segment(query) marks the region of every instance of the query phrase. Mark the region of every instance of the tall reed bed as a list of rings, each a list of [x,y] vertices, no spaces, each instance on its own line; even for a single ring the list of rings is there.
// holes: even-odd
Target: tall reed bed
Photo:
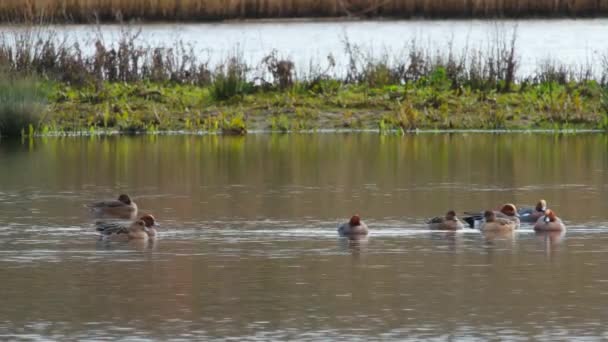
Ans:
[[[104,82],[147,82],[187,84],[211,87],[211,93],[220,101],[234,96],[271,88],[288,91],[294,87],[314,89],[331,84],[363,84],[371,88],[420,82],[445,82],[447,87],[454,89],[465,87],[482,90],[510,91],[515,83],[531,84],[549,82],[565,83],[594,80],[604,85],[608,84],[608,56],[576,66],[570,66],[551,61],[542,61],[532,75],[518,75],[519,57],[516,50],[517,32],[498,31],[483,47],[456,50],[451,46],[434,50],[423,47],[413,41],[399,53],[377,57],[361,49],[344,38],[343,49],[346,65],[336,66],[335,56],[327,56],[327,63],[323,66],[311,63],[309,70],[297,70],[294,63],[272,51],[256,65],[246,63],[244,57],[237,52],[217,65],[210,66],[208,61],[200,59],[196,51],[186,43],[178,41],[172,46],[151,46],[140,38],[139,32],[129,26],[124,26],[120,37],[116,43],[106,44],[102,39],[92,40],[89,46],[73,43],[52,33],[39,34],[44,28],[33,26],[27,30],[19,30],[0,33],[0,68],[12,74],[31,75],[78,86],[89,84],[101,89]]]
[[[595,16],[608,14],[608,0],[436,0],[1,0],[0,5],[0,18],[7,20],[36,20],[43,18],[55,21],[62,20],[69,21],[88,22],[96,18],[103,20],[114,20],[118,14],[126,19],[165,20],[213,20],[243,18],[333,17],[344,16],[364,17],[369,16],[400,17],[487,17],[570,16]]]

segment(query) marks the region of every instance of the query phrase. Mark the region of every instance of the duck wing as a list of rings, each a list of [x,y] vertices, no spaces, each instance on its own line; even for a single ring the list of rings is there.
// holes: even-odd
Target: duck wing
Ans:
[[[92,208],[101,208],[105,207],[109,208],[113,208],[125,206],[125,203],[122,202],[117,200],[110,200],[108,201],[100,201],[92,203],[89,206]]]
[[[507,218],[497,217],[494,221],[503,226],[513,225],[514,223],[513,221]]]
[[[444,221],[444,218],[439,216],[437,217],[435,217],[428,220],[427,221],[426,223],[428,224],[441,223]]]
[[[100,221],[95,222],[96,227],[96,231],[100,232],[102,235],[123,234],[128,234],[128,227],[122,223],[118,222]]]

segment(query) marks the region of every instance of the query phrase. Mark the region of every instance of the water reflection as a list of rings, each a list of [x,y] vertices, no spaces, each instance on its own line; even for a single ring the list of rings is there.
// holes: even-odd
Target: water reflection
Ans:
[[[558,247],[563,241],[563,240],[566,235],[566,230],[561,231],[541,232],[535,232],[536,239],[541,242],[544,248],[545,254],[548,257],[552,256],[555,252]]]
[[[445,243],[445,244],[451,252],[458,252],[462,248],[464,241],[464,235],[465,233],[457,231],[435,231],[430,233],[430,238],[434,240],[440,240]]]
[[[342,250],[350,253],[353,255],[359,255],[366,252],[369,242],[370,238],[367,236],[361,236],[353,235],[355,236],[343,237],[339,237],[339,245]]]
[[[482,234],[485,240],[488,245],[494,245],[500,241],[504,241],[515,242],[518,232],[514,230],[508,230],[504,231],[498,230],[490,230],[488,231],[483,231]]]

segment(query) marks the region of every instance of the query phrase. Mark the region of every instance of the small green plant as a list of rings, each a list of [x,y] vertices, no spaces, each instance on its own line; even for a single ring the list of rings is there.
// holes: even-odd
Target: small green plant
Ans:
[[[245,135],[247,132],[246,123],[243,114],[236,114],[238,115],[225,116],[223,120],[221,129],[223,134],[228,135]]]
[[[7,137],[17,137],[23,135],[33,135],[42,118],[43,112],[47,97],[46,92],[41,86],[38,80],[32,77],[26,76],[13,75],[1,72],[0,75],[0,136]]]
[[[399,122],[401,127],[405,130],[414,130],[418,128],[420,115],[419,113],[413,106],[410,102],[405,102],[400,105],[399,114]]]
[[[216,116],[208,116],[204,118],[201,123],[202,129],[208,132],[217,132],[220,128],[221,124],[220,124],[222,120]]]
[[[216,70],[211,88],[211,94],[212,98],[218,101],[227,100],[237,96],[241,96],[251,91],[252,86],[246,79],[247,68],[245,64],[239,61],[236,57],[229,60],[227,64],[221,66]]]
[[[603,130],[607,130],[608,132],[608,88],[604,88],[601,94],[600,104],[602,113],[601,121],[600,122],[600,126]]]
[[[270,120],[270,126],[272,131],[277,131],[282,133],[286,133],[290,130],[291,126],[289,118],[284,114],[282,114],[278,116],[273,116]]]

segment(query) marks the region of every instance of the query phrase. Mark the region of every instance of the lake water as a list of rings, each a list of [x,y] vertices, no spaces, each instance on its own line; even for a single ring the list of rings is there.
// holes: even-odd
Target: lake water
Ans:
[[[363,53],[377,57],[388,55],[403,57],[403,52],[414,40],[419,47],[445,55],[450,42],[455,53],[460,53],[466,49],[479,49],[488,53],[488,46],[500,36],[509,41],[512,31],[516,28],[517,36],[516,50],[520,61],[520,73],[527,76],[534,71],[539,63],[547,59],[573,65],[595,64],[599,68],[599,61],[608,51],[605,44],[608,33],[608,19],[582,19],[538,20],[419,20],[395,21],[255,21],[197,24],[178,24],[168,23],[131,25],[133,34],[140,30],[139,43],[155,46],[172,46],[180,40],[192,46],[202,60],[209,60],[212,65],[237,53],[254,66],[273,50],[283,57],[288,57],[296,63],[297,70],[301,73],[308,73],[310,64],[325,66],[329,54],[333,55],[340,70],[347,65],[348,57],[344,51],[346,37],[353,44],[359,46]],[[108,44],[117,42],[126,26],[116,25],[71,25],[67,26],[53,26],[51,31],[55,32],[59,38],[80,42],[84,51],[93,51],[93,41],[99,37]],[[14,28],[0,25],[0,33],[11,33]],[[48,33],[48,28],[43,28],[43,34]]]
[[[394,136],[363,133],[353,134],[214,136],[164,136],[65,138],[43,138],[22,142],[0,142],[0,340],[114,340],[118,338],[148,340],[233,339],[244,340],[359,340],[472,339],[598,340],[608,338],[605,322],[608,317],[608,134],[429,134]],[[565,235],[536,235],[528,225],[512,236],[485,236],[472,228],[458,233],[428,232],[424,220],[452,208],[460,211],[495,207],[502,203],[531,204],[544,197],[570,228]],[[83,206],[93,200],[116,197],[121,192],[130,193],[143,211],[153,213],[162,225],[159,239],[152,243],[99,241],[94,231],[94,220]],[[359,242],[337,237],[336,225],[357,211],[371,225],[371,236]]]

